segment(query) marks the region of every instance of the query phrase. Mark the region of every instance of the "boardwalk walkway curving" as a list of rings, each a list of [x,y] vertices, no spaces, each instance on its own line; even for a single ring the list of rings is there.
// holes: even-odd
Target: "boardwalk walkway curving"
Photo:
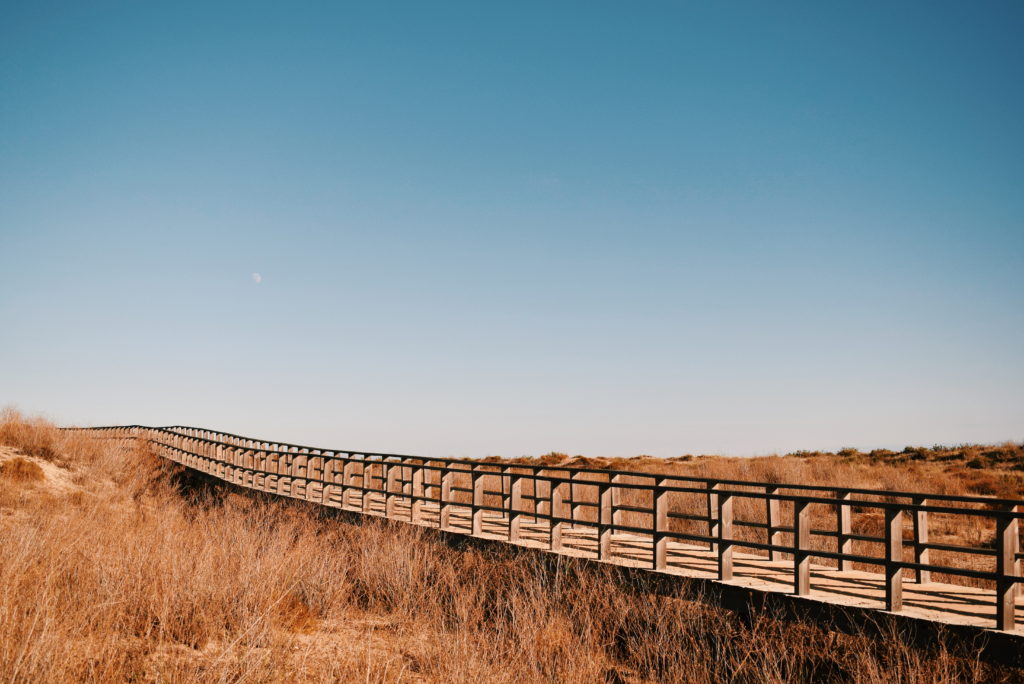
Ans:
[[[1021,520],[1024,501],[972,497],[686,477],[680,475],[431,458],[331,450],[271,442],[197,428],[126,426],[90,429],[107,438],[144,440],[161,456],[239,486],[370,516],[377,516],[489,540],[735,588],[755,594],[893,616],[958,629],[966,636],[997,637],[999,648],[1024,652],[1024,604],[1021,600]],[[933,540],[928,533],[958,525],[971,525],[989,542],[967,547]]]

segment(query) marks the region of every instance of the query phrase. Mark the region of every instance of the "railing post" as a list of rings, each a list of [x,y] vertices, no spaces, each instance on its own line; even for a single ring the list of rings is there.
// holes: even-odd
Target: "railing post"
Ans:
[[[1008,576],[1019,576],[1019,562],[1016,558],[1020,551],[1019,528],[1019,519],[1006,514],[997,516],[996,542],[997,546],[997,572],[999,576],[996,583],[997,630],[1014,630],[1016,626],[1016,608],[1017,582]],[[1006,513],[1013,514],[1019,511],[1019,506],[1008,506]]]
[[[903,513],[901,509],[895,508],[885,508],[885,537],[886,553],[885,576],[886,610],[893,612],[901,611],[903,606],[902,589],[902,559]]]
[[[668,531],[668,492],[664,488],[666,480],[658,477],[653,490],[653,511],[652,530],[653,552],[653,566],[655,570],[667,570],[667,552],[668,538],[664,533]]]
[[[706,496],[707,502],[708,532],[708,537],[717,538],[719,534],[719,527],[717,518],[718,512],[719,497],[717,493],[714,493],[719,487],[718,483],[712,482],[707,482],[706,485],[708,492]],[[717,544],[712,540],[708,546],[713,554],[717,552]]]
[[[279,477],[281,454],[277,453],[268,454],[262,451],[257,451],[260,457],[265,463],[265,472],[263,482],[263,490],[267,492],[277,492],[277,482]],[[253,449],[252,444],[246,444],[248,448]]]
[[[610,484],[600,483],[598,487],[598,523],[597,527],[598,533],[598,559],[608,560],[612,554],[612,527],[614,510],[612,500],[612,489]]]
[[[765,486],[765,492],[767,496],[765,501],[766,507],[766,523],[767,543],[774,546],[781,546],[781,533],[778,529],[780,526],[780,501],[773,496],[778,493],[778,487],[772,486]],[[774,561],[781,561],[783,553],[780,549],[772,548],[769,552],[769,560]]]
[[[564,493],[569,484],[561,482],[549,482],[549,492],[550,528],[549,545],[552,550],[557,550],[563,548],[563,529],[565,524],[561,519],[565,517],[565,512]]]
[[[411,479],[412,479],[411,490],[412,499],[410,505],[411,510],[410,517],[411,522],[416,523],[420,518],[423,505],[423,498],[425,494],[424,480],[425,476],[425,463],[411,466],[412,470]]]
[[[569,501],[568,508],[569,518],[571,522],[569,523],[570,527],[574,528],[577,520],[577,514],[581,508],[578,503],[582,496],[579,491],[579,487],[575,482],[577,473],[573,471],[568,471],[568,478],[570,481],[568,487],[568,497]]]
[[[501,503],[502,509],[506,512],[510,510],[511,502],[511,482],[508,477],[509,470],[509,466],[500,466],[500,476],[499,474],[500,489],[502,493],[502,499]],[[509,519],[511,525],[511,516]]]
[[[350,456],[346,456],[345,460],[343,461],[341,473],[341,492],[340,496],[341,506],[343,509],[352,505],[351,500],[354,492],[351,489],[353,477],[352,473],[354,462],[350,460]]]
[[[391,518],[395,516],[395,507],[397,502],[397,498],[394,493],[394,487],[396,479],[396,475],[400,467],[390,462],[383,465],[383,484],[385,492],[385,516]]]
[[[836,504],[837,528],[837,552],[841,554],[852,554],[853,541],[850,537],[852,530],[852,510],[850,505],[844,502],[850,501],[852,497],[851,492],[844,490],[837,490],[835,496],[843,502]],[[842,557],[836,564],[839,571],[853,571],[853,561]]]
[[[474,468],[471,473],[472,481],[472,534],[477,535],[481,534],[483,530],[483,518],[484,510],[480,507],[484,505],[484,491],[485,473]]]
[[[320,451],[314,451],[307,462],[306,499],[311,501],[314,497],[315,487],[312,485],[320,484],[320,497],[321,504],[325,499],[323,476],[324,458]]]
[[[540,524],[541,516],[552,516],[551,506],[552,486],[550,480],[540,479],[544,477],[544,470],[534,470],[532,480],[533,484],[534,524]],[[547,490],[545,493],[543,485],[546,485]]]
[[[621,489],[614,486],[620,483],[622,475],[621,473],[616,473],[611,476],[610,481],[613,486],[611,498],[612,514],[611,524],[614,526],[622,525],[625,511],[619,510],[622,503],[623,493]]]
[[[452,483],[453,473],[444,464],[440,477],[439,500],[439,529],[446,530],[450,529],[451,517]]]
[[[508,509],[509,525],[508,539],[512,542],[519,541],[521,536],[521,519],[523,514],[522,477],[518,474],[510,473],[509,494],[509,505]]]
[[[364,459],[361,475],[361,481],[362,485],[361,489],[362,493],[360,502],[363,514],[368,514],[371,512],[373,495],[372,491],[374,478],[373,471],[375,463]]]
[[[915,562],[919,564],[928,564],[930,560],[929,548],[928,511],[920,510],[916,507],[928,505],[928,499],[921,497],[914,497],[913,502],[915,507],[913,521],[913,527]],[[931,570],[917,569],[915,572],[918,584],[925,584],[931,581]]]
[[[320,475],[321,489],[321,505],[329,505],[331,502],[333,491],[335,460],[331,457],[324,457],[323,464]]]
[[[793,557],[794,567],[794,593],[799,596],[808,595],[810,591],[810,527],[809,502],[801,500],[796,500],[793,505],[794,513],[793,527],[794,551]]]
[[[718,520],[719,518],[718,569],[719,580],[725,581],[733,579],[733,547],[732,543],[733,533],[733,497],[727,493],[719,497]]]

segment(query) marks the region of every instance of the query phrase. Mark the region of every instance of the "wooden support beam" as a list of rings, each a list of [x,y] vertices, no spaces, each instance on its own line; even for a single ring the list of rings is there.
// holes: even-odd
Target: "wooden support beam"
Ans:
[[[1009,579],[1009,576],[1019,576],[1020,562],[1016,558],[1020,552],[1019,519],[1000,514],[997,518],[996,540],[997,546],[997,571],[999,578],[996,583],[997,630],[1014,630],[1016,626],[1016,598],[1018,593],[1016,581]],[[1015,513],[1019,511],[1018,505],[1006,508],[1007,513]]]
[[[418,522],[421,516],[424,503],[423,499],[425,495],[425,470],[422,464],[411,466],[412,470],[411,477],[411,494],[412,498],[410,506],[410,521],[414,523]]]
[[[765,491],[769,498],[766,498],[765,503],[766,507],[767,543],[772,545],[781,546],[782,542],[782,533],[777,529],[781,526],[780,501],[770,497],[777,493],[779,488],[775,486],[766,486]],[[769,558],[773,561],[779,561],[783,559],[783,552],[779,549],[772,548],[769,552]]]
[[[903,598],[902,567],[898,564],[902,563],[903,542],[903,510],[894,508],[886,508],[885,513],[885,536],[886,558],[885,570],[886,610],[893,612],[901,612],[903,605]]]
[[[345,460],[342,465],[341,482],[341,492],[340,496],[341,502],[341,506],[343,509],[353,505],[351,500],[356,492],[352,489],[354,476],[353,472],[355,468],[355,462],[351,460]]]
[[[521,533],[523,510],[523,479],[521,475],[511,473],[509,485],[509,506],[506,508],[509,520],[508,537],[509,541],[514,542],[519,541],[521,537]]]
[[[928,517],[928,512],[914,508],[913,529],[915,562],[919,564],[930,564]],[[918,584],[931,583],[931,571],[919,569],[915,571]],[[915,506],[928,506],[928,498],[916,497],[912,500]]]
[[[658,479],[653,492],[653,505],[654,511],[652,524],[653,532],[653,566],[655,570],[664,570],[668,568],[667,560],[668,538],[664,533],[668,531],[669,520],[668,515],[669,493],[664,489],[665,479]]]
[[[560,519],[565,517],[565,512],[566,506],[564,502],[565,490],[570,486],[566,483],[549,483],[549,508],[552,518],[550,522],[550,528],[549,545],[551,549],[556,550],[561,549],[563,545],[563,529],[565,524]]]
[[[362,512],[369,515],[372,501],[372,493],[368,490],[373,487],[374,473],[373,473],[376,463],[364,460],[361,472],[361,495],[360,499]]]
[[[837,540],[837,552],[843,554],[851,554],[853,550],[853,541],[850,537],[852,530],[852,507],[844,503],[836,504]],[[838,559],[838,568],[841,572],[853,570],[853,561],[846,559]],[[852,496],[850,492],[845,490],[837,490],[835,494],[836,498],[845,501],[851,500]]]
[[[331,506],[332,500],[334,477],[334,469],[337,462],[332,458],[325,458],[321,472],[321,499],[320,504]]]
[[[395,488],[395,484],[400,466],[389,462],[382,463],[382,483],[385,494],[385,516],[391,518],[395,517],[395,507],[396,503]]]
[[[546,474],[544,470],[537,470],[533,479],[533,500],[535,516],[534,517],[534,523],[540,523],[547,516],[552,515],[551,507],[552,491],[552,486],[550,480],[543,479]]]
[[[794,540],[794,593],[799,596],[809,595],[810,591],[810,527],[809,502],[797,500],[794,504],[793,536]]]
[[[622,504],[623,494],[623,489],[614,486],[622,481],[623,473],[615,473],[610,476],[610,482],[613,486],[611,495],[612,517],[611,525],[616,526],[624,524],[624,519],[625,511],[619,510]]]
[[[484,510],[480,507],[484,505],[485,480],[486,476],[483,471],[475,470],[472,473],[472,534],[477,535],[481,534],[483,530],[483,520]]]
[[[732,542],[733,536],[733,496],[726,494],[719,497],[718,517],[719,521],[718,550],[718,574],[719,580],[726,581],[733,579],[733,546]]]
[[[510,510],[511,502],[511,481],[509,475],[509,466],[501,466],[500,470],[501,474],[499,478],[500,485],[500,489],[502,493],[502,500],[501,505],[507,516]],[[509,517],[509,521],[511,522],[511,517]]]
[[[706,495],[708,530],[708,537],[719,537],[718,515],[719,497],[715,490],[719,489],[719,484],[714,482],[707,482],[706,485],[708,492]],[[711,542],[709,546],[712,553],[717,553],[717,543]]]
[[[612,497],[613,490],[609,484],[602,483],[598,487],[598,546],[597,550],[599,559],[606,560],[612,557],[612,527],[614,512]]]
[[[448,530],[451,525],[451,515],[452,485],[454,473],[445,468],[441,472],[441,485],[439,491],[439,527],[443,530]]]

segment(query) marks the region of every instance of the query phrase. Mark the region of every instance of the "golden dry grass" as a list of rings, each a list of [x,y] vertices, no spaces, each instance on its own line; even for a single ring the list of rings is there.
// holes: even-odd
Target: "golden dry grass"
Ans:
[[[23,482],[40,481],[44,479],[44,474],[42,469],[38,464],[21,457],[14,457],[0,464],[0,478]]]
[[[837,634],[817,626],[784,623],[763,615],[750,622],[698,602],[643,593],[617,583],[611,570],[592,570],[565,559],[554,565],[530,552],[449,546],[431,531],[376,520],[357,524],[320,517],[316,509],[235,494],[222,487],[197,487],[193,478],[142,450],[73,433],[57,433],[50,425],[8,413],[0,422],[0,438],[51,450],[31,452],[60,463],[75,487],[53,488],[0,479],[0,680],[27,682],[89,681],[416,682],[702,682],[805,681],[906,682],[1018,680],[1018,673],[991,668],[938,647],[923,652],[891,640]]]

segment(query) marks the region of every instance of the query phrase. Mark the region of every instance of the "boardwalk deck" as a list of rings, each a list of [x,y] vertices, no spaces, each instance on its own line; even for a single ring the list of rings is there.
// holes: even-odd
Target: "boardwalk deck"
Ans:
[[[663,579],[686,581],[713,589],[723,602],[749,601],[812,614],[867,624],[881,614],[936,636],[945,629],[973,642],[981,640],[987,655],[1024,666],[1024,603],[1021,599],[1021,525],[1023,501],[909,492],[846,489],[803,484],[716,480],[675,475],[348,452],[269,442],[196,428],[129,426],[93,429],[109,438],[146,440],[159,455],[241,487],[307,501],[356,514],[381,517],[461,535],[620,566]],[[966,524],[992,538],[984,545],[964,546],[929,538],[929,528],[943,529]]]

